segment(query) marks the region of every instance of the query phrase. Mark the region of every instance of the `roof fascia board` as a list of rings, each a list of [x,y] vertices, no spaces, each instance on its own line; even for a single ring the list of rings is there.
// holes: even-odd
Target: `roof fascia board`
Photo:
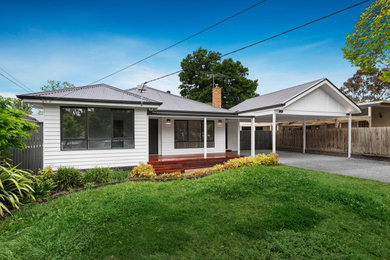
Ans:
[[[23,102],[30,104],[46,105],[50,104],[57,105],[74,105],[91,106],[112,107],[130,107],[135,108],[133,107],[146,108],[157,108],[160,106],[158,105],[154,105],[143,103],[142,105],[139,103],[133,103],[135,104],[130,103],[108,102],[104,102],[82,101],[75,101],[55,100],[27,99],[23,99]]]
[[[294,110],[287,110],[282,113],[279,114],[289,115],[293,115],[312,116],[316,116],[337,117],[346,117],[347,115],[347,113],[331,112],[324,112],[312,111]]]
[[[275,109],[272,109],[264,111],[254,113],[255,118],[256,117],[261,116],[271,115],[275,112],[273,111],[277,111],[277,112],[275,113],[279,114],[279,112],[278,111],[281,110],[283,109],[283,107],[279,107]]]
[[[232,113],[231,114],[227,113],[216,113],[196,112],[183,112],[169,111],[165,112],[157,111],[150,111],[148,112],[149,116],[164,117],[203,117],[213,117],[232,118],[251,118],[254,116],[243,116]]]
[[[32,96],[20,95],[16,96],[20,99],[27,100],[38,99],[36,100],[61,101],[59,102],[65,101],[86,102],[110,103],[114,103],[135,104],[139,104],[158,105],[158,106],[162,104],[161,102],[157,102],[143,101],[144,102],[138,101],[113,100],[99,99],[94,99],[74,98],[53,97]]]
[[[277,104],[273,105],[260,108],[248,109],[250,110],[239,111],[238,114],[242,114],[250,112],[260,111],[265,110],[272,108],[275,108],[276,109],[284,106],[285,104],[283,103],[279,103],[281,104]]]
[[[380,106],[390,106],[390,103],[384,102],[379,102],[381,103],[377,102],[379,103],[371,103],[359,105],[360,108],[362,108],[375,107]]]
[[[238,116],[216,116],[208,115],[210,116],[202,115],[165,115],[149,114],[149,118],[181,118],[179,119],[188,118],[198,119],[209,118],[216,118],[229,119],[233,119],[235,120],[240,119],[244,120],[246,119],[250,120],[249,119],[253,118],[253,116],[249,117],[248,116],[244,117]]]

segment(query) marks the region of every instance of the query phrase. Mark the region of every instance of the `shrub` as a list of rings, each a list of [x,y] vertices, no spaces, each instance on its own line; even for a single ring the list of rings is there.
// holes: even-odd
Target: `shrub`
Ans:
[[[181,172],[174,172],[170,173],[165,173],[158,176],[161,178],[168,179],[172,179],[181,178],[185,176],[185,174]]]
[[[106,168],[95,168],[86,171],[82,179],[84,184],[89,183],[93,183],[97,184],[106,183],[112,181],[114,172],[113,171],[112,169]]]
[[[70,188],[81,186],[81,179],[82,175],[80,170],[73,168],[59,168],[53,179],[57,186],[57,189],[62,190],[66,190]]]
[[[157,177],[157,176],[152,165],[148,164],[141,164],[135,167],[134,167],[130,173],[129,178],[153,178]]]
[[[129,172],[124,170],[115,170],[113,176],[113,180],[119,181],[122,180],[126,180],[129,176]]]
[[[55,189],[57,185],[54,181],[55,171],[50,167],[45,167],[47,168],[40,169],[36,175],[34,177],[33,183],[34,195],[36,199],[44,198],[45,197],[49,196],[51,191]]]
[[[5,162],[4,165],[0,165],[0,215],[4,215],[5,211],[9,213],[12,208],[18,209],[21,204],[22,204],[22,200],[28,198],[35,199],[33,195],[34,191],[32,187],[33,183],[33,178],[31,173],[16,168]]]

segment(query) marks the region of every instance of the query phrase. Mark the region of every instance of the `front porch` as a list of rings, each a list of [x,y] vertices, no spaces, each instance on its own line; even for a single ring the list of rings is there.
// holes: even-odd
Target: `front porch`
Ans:
[[[185,170],[192,169],[206,168],[211,167],[217,164],[223,163],[230,159],[241,157],[239,155],[232,153],[227,152],[223,153],[208,153],[206,159],[203,154],[179,155],[164,155],[166,156],[158,155],[150,155],[148,163],[153,166],[157,174],[176,172],[184,172]]]

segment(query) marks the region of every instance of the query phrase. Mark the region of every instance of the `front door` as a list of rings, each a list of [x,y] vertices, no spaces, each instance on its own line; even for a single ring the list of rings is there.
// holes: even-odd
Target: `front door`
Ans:
[[[149,119],[149,154],[158,154],[158,119]]]

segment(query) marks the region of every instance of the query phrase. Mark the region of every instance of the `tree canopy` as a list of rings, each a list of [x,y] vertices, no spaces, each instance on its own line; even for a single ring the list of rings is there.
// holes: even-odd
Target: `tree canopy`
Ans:
[[[179,87],[181,96],[191,99],[206,103],[212,103],[213,74],[215,84],[222,88],[222,107],[226,108],[230,108],[239,103],[247,99],[259,95],[255,92],[258,86],[258,81],[248,79],[248,68],[244,67],[240,61],[235,61],[231,58],[222,60],[221,53],[199,48],[199,49],[188,55],[182,60],[181,65],[182,71],[179,75],[181,83]]]
[[[32,107],[28,104],[24,102],[20,99],[16,98],[11,98],[11,100],[13,104],[14,107],[20,110],[21,110],[27,114],[32,114]]]
[[[365,72],[359,69],[353,76],[346,81],[340,89],[349,97],[356,102],[367,102],[379,100],[385,100],[390,98],[390,83],[384,82],[380,79],[382,72],[378,70],[371,72]]]
[[[76,86],[75,85],[66,81],[60,82],[62,81],[49,80],[48,79],[47,84],[43,85],[41,88],[42,91],[52,91],[56,90],[72,88]]]
[[[29,131],[36,131],[37,127],[36,124],[30,122],[25,119],[26,113],[16,108],[11,98],[6,98],[0,97],[0,155],[8,154],[9,149],[12,147],[19,149],[24,149],[26,145],[25,145],[22,140],[30,137]]]
[[[383,70],[381,69],[385,68],[390,69],[390,0],[377,0],[371,4],[361,16],[354,28],[353,32],[346,37],[346,46],[342,49],[344,53],[344,57],[350,61],[352,65],[358,67],[365,72],[374,72],[372,71],[382,70],[382,73],[381,78],[383,81],[390,82],[390,70]]]

